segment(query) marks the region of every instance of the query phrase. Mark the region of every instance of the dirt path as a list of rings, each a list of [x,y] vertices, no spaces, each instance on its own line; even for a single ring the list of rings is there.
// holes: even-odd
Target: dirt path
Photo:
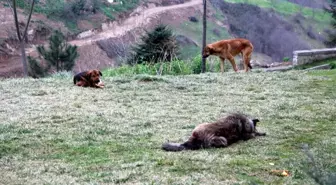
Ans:
[[[91,44],[94,42],[114,37],[119,37],[125,34],[129,31],[139,27],[142,27],[147,24],[150,23],[151,19],[159,14],[164,12],[166,11],[180,9],[202,4],[202,0],[192,0],[183,4],[173,5],[172,6],[156,7],[147,9],[141,12],[134,12],[131,14],[137,14],[128,18],[120,24],[118,24],[115,22],[111,23],[113,24],[108,25],[108,29],[89,37],[83,39],[70,41],[70,44],[81,46]]]

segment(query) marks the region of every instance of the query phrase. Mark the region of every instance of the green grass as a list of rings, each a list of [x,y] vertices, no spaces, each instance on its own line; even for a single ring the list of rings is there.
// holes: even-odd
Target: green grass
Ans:
[[[139,64],[131,66],[132,65],[123,65],[119,67],[115,68],[108,68],[103,70],[104,74],[108,76],[132,76],[137,74],[162,75],[182,75],[199,74],[201,71],[201,54],[192,59],[184,61],[180,60],[176,60],[169,62],[160,63],[152,64]],[[211,56],[206,63],[206,72],[220,72],[220,64],[218,60]],[[230,70],[229,66],[226,64],[224,69],[227,71]],[[239,64],[239,61],[236,62]]]
[[[174,32],[193,38],[194,42],[195,40],[200,47],[201,45],[203,28],[202,17],[199,15],[192,15],[195,16],[199,20],[198,22],[194,22],[186,21],[182,22],[179,26],[175,28]],[[209,43],[222,39],[229,38],[230,36],[226,28],[220,27],[212,20],[208,20],[207,25],[207,43]],[[215,35],[212,31],[216,28],[219,30],[220,36]],[[219,16],[221,15],[217,14],[215,15]]]
[[[321,65],[328,64],[331,66],[331,69],[335,69],[336,67],[336,59],[331,59],[327,60],[317,61],[315,62],[303,65],[295,66],[295,69],[299,70],[306,69],[317,66]]]
[[[324,170],[336,172],[336,130],[335,123],[336,101],[336,70],[307,72],[297,71],[267,73],[263,72],[241,73],[227,72],[223,74],[209,73],[198,75],[170,76],[146,76],[142,75],[106,77],[104,72],[105,89],[80,88],[73,85],[71,76],[65,73],[42,79],[0,79],[1,106],[0,111],[0,184],[159,184],[314,184],[304,171],[306,158],[301,149],[301,143],[307,143]],[[267,136],[235,144],[226,148],[173,153],[165,152],[160,149],[161,144],[166,141],[179,142],[186,140],[195,126],[203,122],[213,121],[231,111],[242,111],[260,119],[259,130],[267,132]],[[287,177],[280,177],[269,174],[272,169],[286,169],[292,174]]]
[[[324,10],[320,9],[316,9],[305,7],[286,1],[263,0],[226,0],[224,1],[235,3],[247,3],[252,4],[258,6],[262,8],[271,8],[278,12],[282,14],[289,15],[293,15],[301,12],[303,16],[308,17],[320,22],[328,22],[332,19],[330,14],[326,13]]]
[[[35,13],[42,13],[48,16],[49,19],[56,20],[64,22],[69,29],[74,32],[78,32],[77,23],[78,20],[85,20],[88,15],[75,15],[74,14],[75,18],[71,18],[67,17],[69,12],[65,11],[65,7],[74,6],[74,1],[65,2],[62,0],[46,0],[44,1],[38,1],[35,3],[34,10]],[[124,13],[133,9],[139,4],[139,0],[124,0],[120,1],[118,0],[114,2],[123,2],[121,3],[114,4],[110,4],[107,6],[100,0],[95,0],[99,5],[98,10],[111,20],[115,20],[115,17],[119,14]],[[28,4],[23,0],[17,0],[17,7],[24,9],[27,11],[29,8]],[[5,6],[9,6],[6,0],[1,0]]]
[[[190,56],[194,56],[200,53],[202,44],[202,34],[203,30],[202,15],[196,14],[194,15],[189,15],[195,17],[200,21],[196,22],[186,21],[183,22],[179,25],[174,28],[174,32],[188,37],[193,39],[194,42],[196,42],[197,46],[184,46],[181,50],[181,58],[184,59],[190,59]],[[212,19],[208,19],[207,22],[207,36],[206,41],[207,43],[211,43],[222,39],[227,39],[231,37],[226,28],[217,25],[217,23]],[[221,22],[225,19],[223,15],[218,9],[214,9],[215,12],[216,10],[215,18],[220,22]],[[219,35],[214,34],[214,29],[217,29],[219,31]]]

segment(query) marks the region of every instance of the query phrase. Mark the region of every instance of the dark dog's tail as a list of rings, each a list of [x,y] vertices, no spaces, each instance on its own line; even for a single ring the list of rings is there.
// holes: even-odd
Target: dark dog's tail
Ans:
[[[176,143],[165,143],[162,145],[162,149],[166,151],[173,151],[175,152],[185,150],[197,150],[201,148],[202,148],[202,144],[197,139],[193,138],[192,139],[188,138],[190,139],[182,144]]]
[[[175,143],[165,143],[162,145],[162,149],[166,151],[171,151],[175,152],[184,150],[186,149],[184,145],[183,147],[183,144]]]

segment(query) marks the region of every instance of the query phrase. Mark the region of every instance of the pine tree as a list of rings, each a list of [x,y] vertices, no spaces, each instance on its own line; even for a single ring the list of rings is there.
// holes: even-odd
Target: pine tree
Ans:
[[[336,0],[331,0],[330,4],[330,8],[331,9],[327,10],[330,14],[331,13],[333,19],[331,23],[332,27],[335,28],[336,28]],[[336,45],[336,32],[334,31],[330,33],[329,36],[328,40],[326,42],[327,45],[333,47],[335,47]]]
[[[36,78],[45,77],[46,76],[50,67],[51,66],[44,67],[41,63],[41,62],[34,58],[30,56],[28,56],[28,72],[29,76],[34,77],[32,78]]]
[[[64,36],[60,31],[56,30],[54,32],[49,39],[49,50],[46,50],[44,46],[39,46],[38,45],[37,50],[42,57],[51,65],[55,67],[57,72],[64,70],[69,71],[73,68],[75,64],[75,60],[79,55],[77,51],[77,46],[73,46],[68,44],[66,41]]]
[[[132,57],[128,61],[129,64],[139,64],[147,62],[154,63],[165,61],[171,61],[177,57],[179,48],[175,37],[171,29],[164,25],[159,24],[151,31],[146,31],[146,34],[141,37],[141,42],[132,48]]]

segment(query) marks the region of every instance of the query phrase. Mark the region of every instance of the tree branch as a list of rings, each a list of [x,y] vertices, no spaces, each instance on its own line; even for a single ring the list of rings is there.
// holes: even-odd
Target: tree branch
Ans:
[[[16,0],[12,0],[13,4],[13,8],[14,16],[15,24],[18,38],[21,43],[21,41],[22,39],[20,33],[17,14],[16,4]]]
[[[26,25],[25,29],[23,33],[23,38],[26,38],[27,34],[28,27],[31,19],[31,15],[32,15],[35,2],[35,0],[32,0],[31,7],[30,8],[29,15]]]

